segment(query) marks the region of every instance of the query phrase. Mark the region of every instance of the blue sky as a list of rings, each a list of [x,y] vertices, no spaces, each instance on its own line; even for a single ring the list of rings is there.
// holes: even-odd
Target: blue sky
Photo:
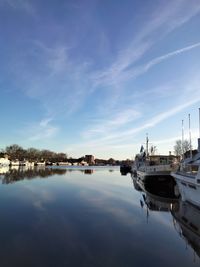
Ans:
[[[21,0],[0,0],[0,101],[1,117],[0,148],[16,143],[26,148],[33,147],[41,149],[45,148],[56,151],[62,151],[73,157],[92,154],[96,157],[121,159],[131,158],[138,152],[148,133],[151,144],[157,146],[157,153],[167,153],[173,150],[174,142],[181,137],[181,122],[184,118],[185,132],[185,137],[188,137],[188,113],[191,113],[192,143],[195,148],[198,135],[198,109],[200,105],[200,0],[194,0],[158,0],[154,1],[112,0],[61,0],[57,1]]]

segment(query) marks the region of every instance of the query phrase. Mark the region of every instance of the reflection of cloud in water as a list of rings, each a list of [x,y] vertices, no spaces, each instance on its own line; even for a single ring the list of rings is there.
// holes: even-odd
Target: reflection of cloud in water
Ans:
[[[151,259],[152,262],[157,262],[159,266],[172,266],[170,263],[176,260],[180,263],[180,253],[178,260],[174,249],[180,248],[179,239],[172,232],[166,223],[171,215],[166,212],[164,217],[162,212],[153,212],[153,217],[151,214],[148,226],[145,217],[145,208],[142,209],[139,202],[141,194],[133,188],[132,182],[130,177],[121,177],[119,173],[108,173],[107,171],[103,173],[96,173],[90,177],[73,171],[70,175],[57,177],[48,180],[38,179],[1,187],[3,193],[0,196],[9,199],[10,202],[7,208],[12,207],[9,219],[5,223],[1,220],[2,229],[7,228],[5,239],[6,244],[3,249],[8,247],[7,251],[12,251],[12,257],[6,260],[12,262],[9,266],[19,265],[21,259],[25,266],[30,266],[29,261],[31,259],[31,266],[40,266],[43,262],[45,266],[96,266],[98,262],[107,264],[99,264],[98,266],[132,266],[133,262],[136,266],[148,266],[147,260]],[[14,198],[7,195],[11,190],[15,194]],[[169,263],[167,257],[170,255],[171,259]],[[3,250],[1,256],[6,257]],[[10,227],[9,222],[11,222],[14,227]],[[184,264],[179,266],[190,266]],[[13,210],[18,210],[14,214]]]
[[[36,193],[36,195],[37,195],[39,199],[33,202],[33,206],[34,206],[42,211],[43,210],[45,210],[45,205],[49,203],[53,203],[56,199],[56,195],[52,193],[45,190],[42,190]],[[34,197],[35,199],[35,196]]]
[[[42,211],[46,210],[45,209],[42,202],[39,200],[35,200],[37,201],[33,202],[33,206],[37,208]]]

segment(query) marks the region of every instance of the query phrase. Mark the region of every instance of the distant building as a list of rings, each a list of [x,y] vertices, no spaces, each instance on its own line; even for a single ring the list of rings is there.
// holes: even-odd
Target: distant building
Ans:
[[[95,164],[95,160],[93,155],[85,155],[85,161],[90,165]]]
[[[116,162],[113,158],[109,158],[111,159],[108,159],[107,163],[110,165],[115,165],[116,163]]]

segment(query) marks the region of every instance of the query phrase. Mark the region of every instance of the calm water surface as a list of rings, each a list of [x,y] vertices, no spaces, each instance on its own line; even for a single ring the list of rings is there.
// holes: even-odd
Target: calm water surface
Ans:
[[[169,201],[165,202],[161,199],[140,191],[130,175],[122,176],[117,168],[100,168],[84,170],[80,169],[47,169],[22,171],[14,170],[0,175],[0,267],[23,266],[60,266],[79,266],[126,267],[130,266],[145,267],[150,265],[155,266],[179,266],[183,267],[200,266],[200,239],[195,231],[185,230],[181,224],[182,213],[188,210],[195,213],[196,218],[200,220],[200,211],[191,209],[180,202]],[[195,242],[191,241],[196,238]]]

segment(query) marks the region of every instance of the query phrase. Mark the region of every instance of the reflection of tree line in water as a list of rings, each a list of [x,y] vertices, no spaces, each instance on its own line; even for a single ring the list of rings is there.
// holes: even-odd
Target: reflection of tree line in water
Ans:
[[[67,169],[47,168],[36,168],[24,170],[23,168],[18,168],[20,169],[11,169],[6,173],[3,175],[2,182],[4,184],[8,184],[27,179],[27,180],[37,178],[46,178],[50,176],[57,175],[63,175],[67,173],[67,172],[71,172],[75,170],[71,169]],[[82,170],[77,170],[85,174],[92,174],[94,170],[90,169],[86,169]]]

